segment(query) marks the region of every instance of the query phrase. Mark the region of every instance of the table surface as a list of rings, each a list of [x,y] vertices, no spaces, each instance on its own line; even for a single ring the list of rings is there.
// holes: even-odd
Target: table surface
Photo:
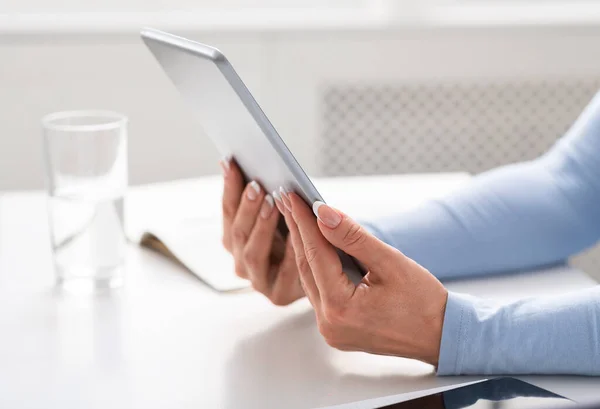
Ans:
[[[156,254],[133,245],[129,245],[124,288],[115,291],[87,296],[66,294],[54,289],[44,196],[43,192],[19,192],[0,195],[0,407],[21,408],[55,407],[60,408],[277,408],[313,408],[452,385],[478,379],[463,377],[436,377],[430,366],[411,360],[337,351],[327,346],[318,333],[310,306],[304,299],[286,308],[273,307],[263,296],[250,291],[224,294],[211,291],[192,275]],[[540,294],[554,294],[596,285],[592,279],[577,270],[564,268],[555,270],[448,283],[449,289],[497,298],[509,299]],[[420,201],[457,188],[468,177],[456,175],[374,178],[362,178],[357,182],[379,189],[389,197],[389,184],[393,183],[395,195],[414,205]],[[526,377],[529,381],[579,401],[588,401],[600,395],[600,381],[593,378],[563,377]],[[205,206],[203,215],[218,211],[218,179],[209,178],[191,182]],[[340,179],[321,183],[340,204],[353,196],[346,193],[358,180]],[[151,195],[152,189],[142,188],[129,196],[136,207]],[[162,185],[161,194],[168,190],[172,185]]]

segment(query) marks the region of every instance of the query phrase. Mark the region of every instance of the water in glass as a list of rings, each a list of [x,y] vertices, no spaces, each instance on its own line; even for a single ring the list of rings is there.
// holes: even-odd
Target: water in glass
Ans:
[[[126,117],[116,113],[92,111],[76,111],[49,115],[43,121],[49,196],[48,213],[55,269],[58,283],[64,287],[79,288],[93,288],[114,287],[121,284],[126,245],[124,226],[124,199],[127,186],[127,154]]]

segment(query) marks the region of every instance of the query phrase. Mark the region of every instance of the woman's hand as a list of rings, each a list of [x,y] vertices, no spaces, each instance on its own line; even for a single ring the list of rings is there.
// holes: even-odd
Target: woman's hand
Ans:
[[[276,305],[287,305],[304,296],[300,282],[293,248],[289,239],[284,239],[276,228],[281,214],[274,209],[274,201],[271,195],[266,194],[258,183],[252,182],[245,186],[241,172],[232,160],[225,160],[220,163],[224,173],[223,214],[223,245],[234,257],[236,274],[251,281],[253,288],[262,293]]]
[[[349,217],[320,202],[316,202],[314,208],[318,221],[311,210],[297,194],[289,193],[282,196],[287,208],[284,213],[291,235],[301,279],[307,295],[315,309],[320,332],[331,346],[343,350],[362,351],[377,354],[398,356],[417,359],[437,366],[447,295],[447,291],[441,283],[423,267],[373,236]],[[355,257],[367,268],[368,273],[359,285],[355,286],[342,271],[342,267],[334,246]]]

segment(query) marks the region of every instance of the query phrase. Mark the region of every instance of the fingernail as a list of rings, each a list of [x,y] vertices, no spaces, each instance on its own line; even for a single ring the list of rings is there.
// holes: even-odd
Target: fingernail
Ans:
[[[263,205],[261,207],[260,214],[263,219],[268,219],[272,212],[272,210],[274,206],[274,201],[271,195],[266,195],[264,199]]]
[[[223,175],[226,176],[228,172],[228,168],[225,165],[223,161],[219,161],[219,164],[222,170]]]
[[[332,229],[336,228],[340,224],[342,220],[342,216],[338,212],[321,201],[315,201],[313,205],[313,211],[319,220],[328,227]]]
[[[254,201],[258,196],[261,190],[260,186],[259,185],[256,181],[252,181],[251,183],[250,181],[249,187],[247,190],[247,196],[249,200]]]
[[[228,156],[226,157],[224,157],[219,163],[222,169],[224,176],[225,174],[226,176],[230,169],[230,162],[231,158]]]
[[[283,214],[284,212],[283,204],[282,203],[281,198],[278,193],[277,191],[273,191],[272,194],[275,201],[275,203],[279,211]]]
[[[281,197],[286,209],[291,212],[292,210],[291,203],[287,194],[286,190],[282,187],[280,187]]]

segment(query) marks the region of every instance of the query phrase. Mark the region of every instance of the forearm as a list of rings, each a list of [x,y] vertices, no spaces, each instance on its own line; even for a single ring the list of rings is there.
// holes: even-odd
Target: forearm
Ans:
[[[561,262],[571,255],[593,244],[597,239],[600,219],[591,217],[597,211],[586,206],[597,206],[600,200],[583,198],[575,203],[561,192],[561,187],[553,174],[547,171],[543,162],[533,162],[506,167],[479,177],[463,190],[442,200],[428,203],[412,211],[377,220],[372,224],[372,228],[384,240],[427,268],[439,278],[450,278],[503,271],[532,268]]]
[[[557,374],[600,375],[600,286],[583,291],[559,297],[537,298],[501,305],[469,296],[453,293],[449,294],[443,329],[438,370],[438,375],[481,374]]]

